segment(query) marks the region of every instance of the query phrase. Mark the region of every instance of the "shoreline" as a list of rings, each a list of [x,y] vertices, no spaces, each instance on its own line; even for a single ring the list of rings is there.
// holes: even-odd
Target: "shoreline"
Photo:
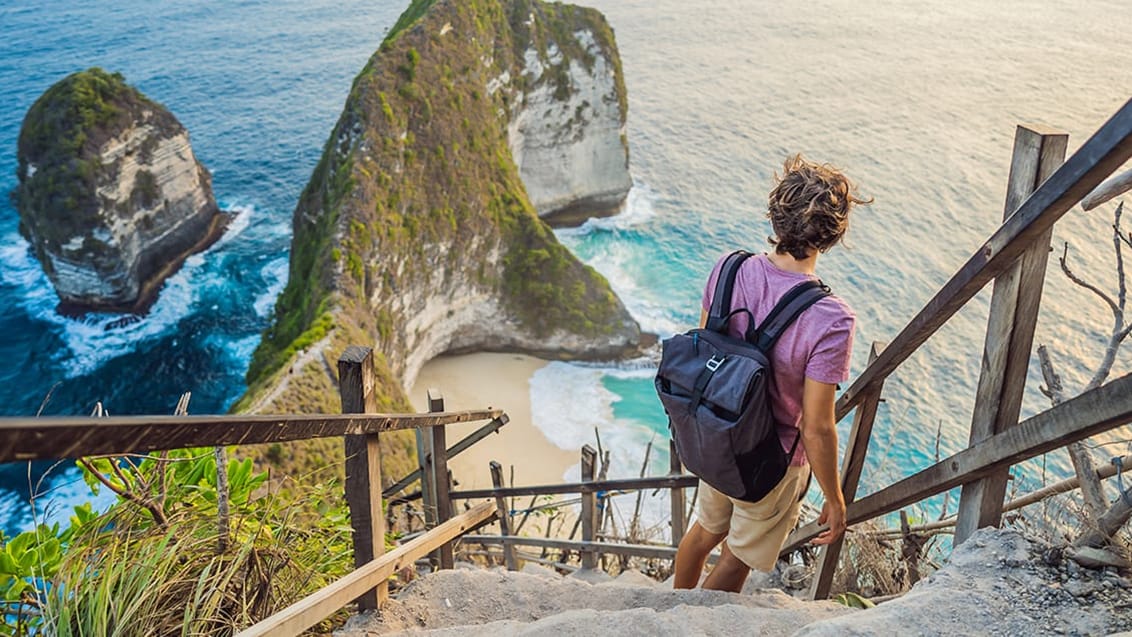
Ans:
[[[504,410],[511,420],[499,430],[448,461],[458,489],[491,488],[489,462],[495,460],[504,466],[504,481],[510,483],[513,474],[516,486],[561,483],[567,471],[579,462],[576,452],[564,450],[552,443],[533,422],[530,395],[530,377],[549,362],[529,355],[501,353],[473,353],[438,357],[425,364],[408,394],[413,407],[420,411],[427,411],[427,393],[429,388],[440,389],[447,411],[493,407]],[[479,422],[447,426],[447,445],[451,446],[484,424]]]

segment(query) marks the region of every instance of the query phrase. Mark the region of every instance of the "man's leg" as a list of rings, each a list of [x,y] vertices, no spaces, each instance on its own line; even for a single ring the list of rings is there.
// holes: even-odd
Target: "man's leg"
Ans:
[[[724,543],[721,556],[703,584],[704,589],[720,590],[734,592],[740,592],[751,569],[733,554],[727,544]]]
[[[709,553],[726,537],[726,533],[710,533],[696,521],[691,526],[680,542],[674,562],[674,574],[673,587],[677,589],[690,589],[695,587],[698,583]]]

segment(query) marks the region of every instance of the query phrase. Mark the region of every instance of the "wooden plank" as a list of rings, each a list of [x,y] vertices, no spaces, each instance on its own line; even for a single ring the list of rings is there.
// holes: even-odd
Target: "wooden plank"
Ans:
[[[857,407],[841,470],[841,489],[847,505],[854,501],[867,455],[868,446],[881,398],[883,383],[879,383],[862,401]],[[810,594],[812,599],[824,599],[828,597],[844,541],[844,535],[832,543],[822,547],[818,557],[816,569],[811,585]],[[871,347],[869,359],[870,365],[884,349],[886,344],[879,342],[874,342]]]
[[[498,430],[509,422],[509,416],[504,413],[478,429],[447,449],[447,457],[451,459]],[[403,490],[414,482],[420,479],[421,473],[419,467],[383,491],[383,497],[390,498]]]
[[[472,543],[495,544],[502,544],[505,548],[509,546],[530,546],[572,551],[584,551],[599,550],[603,553],[636,557],[659,559],[672,559],[676,553],[676,547],[649,545],[626,544],[610,542],[591,542],[520,536],[468,535],[462,538],[464,542]]]
[[[496,497],[497,515],[501,530],[501,537],[511,536],[510,512],[504,497]],[[505,544],[503,549],[505,566],[508,570],[513,571],[517,570],[517,563],[513,545]],[[503,484],[502,466],[497,461],[490,461],[490,473],[493,485],[497,488],[501,488]]]
[[[1081,206],[1086,211],[1090,210],[1107,202],[1114,198],[1132,190],[1132,170],[1128,170],[1105,181],[1081,200]]]
[[[692,475],[682,475],[680,476],[661,476],[645,478],[633,478],[556,484],[513,487],[502,489],[488,489],[452,491],[450,495],[452,499],[476,499],[483,498],[586,493],[594,493],[598,491],[630,491],[638,489],[657,489],[692,488],[698,486],[698,478]]]
[[[981,369],[970,433],[971,446],[1017,423],[1021,407],[1045,278],[1052,228],[1048,228],[1023,253],[1022,257],[996,278],[991,301]],[[1019,126],[1016,131],[1003,216],[1007,219],[1064,161],[1068,140],[1068,134]],[[978,528],[999,525],[1008,476],[1008,467],[981,479],[963,486],[954,542],[959,545]]]
[[[1016,426],[997,434],[975,447],[966,449],[930,467],[849,505],[847,509],[847,524],[852,525],[881,516],[983,476],[997,469],[1020,462],[1065,445],[1132,422],[1132,373],[1032,417]],[[822,527],[812,522],[792,532],[783,547],[782,554],[798,549],[821,532]]]
[[[581,495],[581,529],[583,542],[593,543],[595,536],[597,524],[596,492],[590,492]],[[594,481],[597,458],[597,451],[587,444],[581,449],[581,477],[583,481],[590,482]],[[594,569],[597,565],[597,553],[592,547],[581,553],[582,569]]]
[[[442,523],[451,518],[450,479],[447,461],[446,430],[444,426],[438,426],[426,430],[432,435],[429,446],[431,467],[433,474],[432,484],[435,508],[435,517],[437,524]],[[429,388],[427,394],[430,413],[444,413],[444,398],[437,388]],[[454,564],[452,543],[447,543],[438,550],[437,559],[441,569],[452,569]]]
[[[375,414],[254,415],[174,416],[135,416],[102,418],[76,417],[39,418],[0,418],[0,462],[69,458],[87,456],[135,453],[203,446],[224,446],[278,442],[355,435],[487,420],[501,417],[502,409],[451,412],[442,414]]]
[[[915,351],[987,283],[1003,271],[1087,193],[1132,156],[1132,99],[1123,105],[1085,144],[1030,196],[1004,224],[983,244],[891,342],[878,359],[866,369],[842,395],[837,404],[837,420],[841,419],[864,398],[867,389],[884,379]]]
[[[496,510],[493,502],[485,501],[410,542],[365,565],[319,591],[237,634],[236,637],[294,637],[326,618],[347,604],[361,593],[385,581],[394,573],[412,564],[416,560],[471,529],[491,519]]]
[[[683,537],[686,527],[685,512],[686,506],[684,488],[671,488],[670,493],[670,515],[671,543],[674,547],[678,546]],[[683,472],[682,464],[677,452],[675,441],[670,439],[670,476],[680,476]]]
[[[385,553],[385,524],[380,492],[381,480],[379,434],[345,435],[345,489],[351,520],[355,567],[363,566]],[[338,361],[340,398],[343,413],[365,413],[376,409],[375,380],[372,349],[355,346],[349,346]],[[364,592],[356,599],[360,610],[375,610],[388,596],[388,586],[383,583],[377,587]]]

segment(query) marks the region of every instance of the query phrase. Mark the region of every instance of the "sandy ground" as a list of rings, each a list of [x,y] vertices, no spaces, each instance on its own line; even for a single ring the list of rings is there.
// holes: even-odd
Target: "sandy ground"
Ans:
[[[459,489],[487,488],[491,486],[489,462],[496,459],[504,466],[504,481],[509,481],[513,465],[515,486],[560,483],[566,470],[579,462],[577,454],[563,450],[551,443],[531,421],[529,378],[547,362],[528,356],[513,354],[478,353],[466,355],[441,357],[426,363],[409,395],[415,409],[427,411],[427,392],[429,388],[438,388],[444,397],[446,410],[481,409],[491,407],[503,409],[510,418],[509,424],[448,462]],[[451,446],[484,424],[480,422],[449,426],[447,430],[447,443]]]

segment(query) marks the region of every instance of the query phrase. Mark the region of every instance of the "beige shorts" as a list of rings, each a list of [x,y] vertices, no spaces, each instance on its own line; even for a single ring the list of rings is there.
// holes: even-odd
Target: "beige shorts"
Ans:
[[[697,512],[698,523],[708,532],[714,534],[727,534],[727,545],[735,556],[752,569],[767,572],[773,569],[784,541],[796,524],[801,505],[800,500],[808,486],[810,466],[789,466],[782,481],[760,501],[753,503],[730,498],[700,480]]]

